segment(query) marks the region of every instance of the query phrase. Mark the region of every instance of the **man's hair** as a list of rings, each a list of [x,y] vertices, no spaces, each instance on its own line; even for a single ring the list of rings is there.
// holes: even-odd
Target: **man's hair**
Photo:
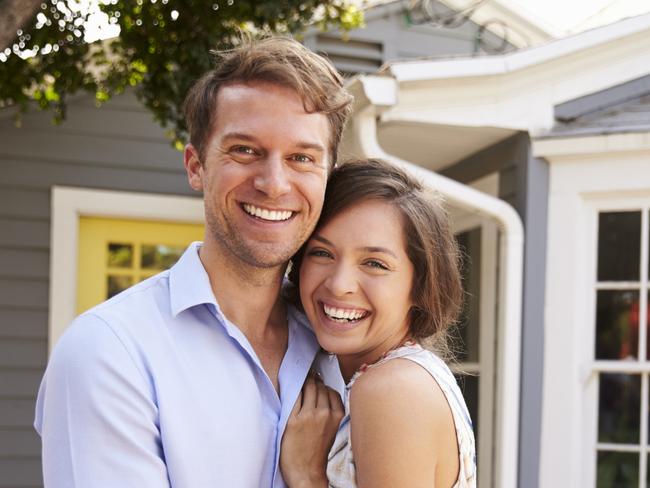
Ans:
[[[453,234],[447,212],[441,205],[439,196],[404,171],[382,160],[370,159],[347,162],[334,169],[328,182],[323,210],[316,228],[322,227],[347,208],[365,201],[372,200],[387,202],[395,206],[403,216],[403,228],[406,245],[406,252],[414,268],[414,275],[411,291],[412,307],[410,311],[409,331],[412,338],[418,341],[426,341],[440,354],[447,359],[451,359],[451,354],[447,341],[447,329],[456,322],[463,299],[463,292],[459,268],[459,250]],[[286,298],[299,306],[299,271],[305,247],[304,245],[293,258],[289,279],[293,285],[287,289]],[[389,233],[395,229],[385,229]]]
[[[352,107],[352,97],[343,86],[343,79],[330,62],[321,56],[311,51],[295,40],[285,37],[269,37],[261,40],[243,39],[241,45],[231,50],[214,52],[216,59],[216,67],[201,77],[188,92],[184,105],[185,120],[188,126],[190,141],[203,160],[205,146],[211,134],[218,109],[217,104],[217,96],[221,87],[238,83],[245,84],[260,82],[272,83],[292,89],[301,97],[305,111],[309,113],[323,113],[327,116],[330,128],[329,148],[331,168],[336,164],[337,151],[343,129]]]

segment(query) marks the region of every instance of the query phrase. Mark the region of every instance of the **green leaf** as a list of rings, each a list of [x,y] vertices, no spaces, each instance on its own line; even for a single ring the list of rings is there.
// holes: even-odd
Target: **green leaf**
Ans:
[[[157,0],[121,0],[99,3],[99,8],[119,25],[120,35],[114,39],[87,44],[84,40],[87,16],[83,9],[75,8],[79,0],[43,0],[41,7],[23,30],[23,47],[15,46],[20,57],[12,51],[0,65],[0,107],[13,106],[18,120],[21,114],[33,107],[51,111],[55,122],[65,119],[67,96],[82,91],[92,94],[98,106],[132,86],[137,97],[152,113],[161,126],[169,128],[170,143],[181,151],[188,134],[181,110],[185,94],[196,79],[212,67],[213,59],[209,53],[211,49],[232,47],[242,32],[257,35],[274,32],[291,34],[299,37],[306,27],[315,24],[323,28],[333,27],[345,32],[363,25],[363,12],[350,0],[284,0],[280,1],[240,0]],[[64,9],[71,11],[66,15],[60,15]],[[80,34],[72,35],[77,28]]]

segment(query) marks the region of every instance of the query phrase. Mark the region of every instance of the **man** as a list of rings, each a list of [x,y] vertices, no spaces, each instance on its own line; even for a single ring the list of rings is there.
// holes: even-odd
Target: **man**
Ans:
[[[197,82],[186,98],[186,117],[191,137],[183,156],[190,186],[204,193],[206,227],[205,242],[192,244],[171,270],[146,280],[78,317],[54,350],[38,395],[35,426],[42,438],[45,486],[128,487],[284,487],[278,464],[280,442],[285,423],[318,350],[314,337],[295,310],[288,309],[279,296],[287,262],[311,233],[320,214],[328,173],[333,164],[351,99],[342,86],[342,80],[329,63],[293,40],[272,38],[222,54],[217,67]]]

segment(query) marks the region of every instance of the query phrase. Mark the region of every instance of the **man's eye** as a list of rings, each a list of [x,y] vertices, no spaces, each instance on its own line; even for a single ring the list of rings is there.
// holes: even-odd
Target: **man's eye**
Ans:
[[[311,157],[307,155],[303,154],[297,154],[290,157],[295,161],[301,163],[313,163],[314,161],[315,160]]]
[[[256,151],[252,148],[247,146],[237,146],[233,148],[232,147],[232,152],[242,155],[256,155]]]

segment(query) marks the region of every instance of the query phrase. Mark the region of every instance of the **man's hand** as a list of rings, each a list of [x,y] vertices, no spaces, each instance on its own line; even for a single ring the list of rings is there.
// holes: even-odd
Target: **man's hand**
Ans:
[[[285,483],[291,488],[327,488],[328,484],[326,469],[328,454],[338,430],[339,425],[344,415],[344,410],[338,393],[324,385],[320,379],[309,376],[306,381],[289,417],[282,441],[281,448],[280,466]]]

